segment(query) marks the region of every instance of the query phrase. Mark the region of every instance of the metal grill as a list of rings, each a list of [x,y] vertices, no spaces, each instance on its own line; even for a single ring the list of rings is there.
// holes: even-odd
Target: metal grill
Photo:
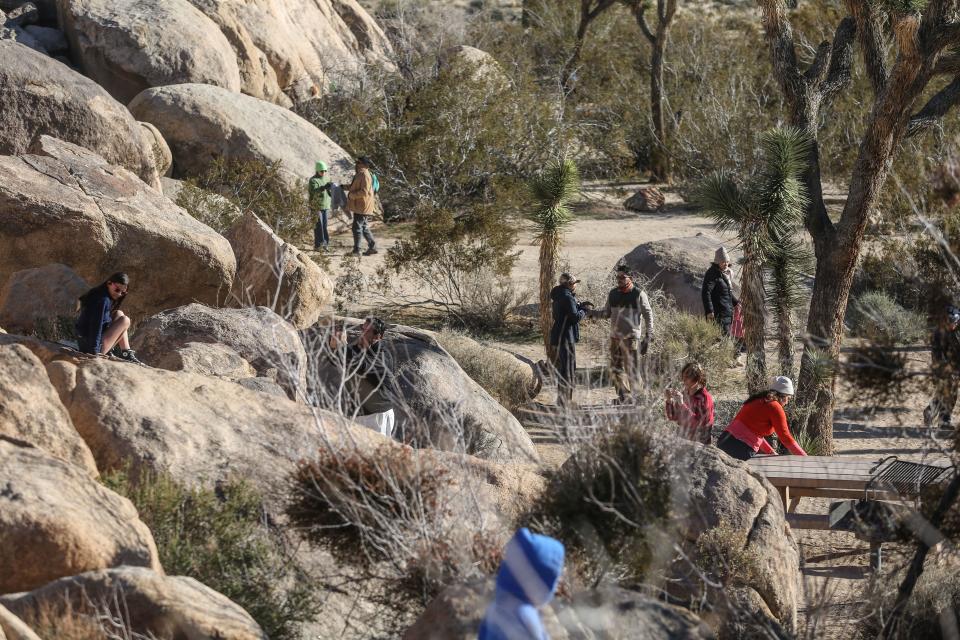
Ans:
[[[943,479],[953,469],[952,465],[946,467],[899,460],[897,456],[888,456],[880,461],[871,470],[871,478],[866,487],[866,494],[868,498],[871,490],[894,490],[902,496],[917,496],[925,486]]]

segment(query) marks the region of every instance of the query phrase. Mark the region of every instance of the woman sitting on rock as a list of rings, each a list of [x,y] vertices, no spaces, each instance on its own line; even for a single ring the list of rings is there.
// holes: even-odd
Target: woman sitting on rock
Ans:
[[[717,446],[730,456],[740,460],[748,460],[759,452],[777,455],[765,438],[775,433],[781,442],[793,455],[806,456],[807,454],[794,439],[789,430],[784,408],[794,393],[792,381],[787,376],[777,376],[772,378],[768,389],[749,398],[718,440]]]
[[[129,318],[119,309],[128,291],[129,277],[124,273],[114,273],[102,284],[91,289],[80,298],[81,307],[79,317],[75,325],[78,337],[78,349],[85,353],[102,355],[111,354],[131,362],[140,363],[129,343],[128,332],[131,323]]]
[[[666,414],[668,419],[678,423],[682,435],[687,439],[706,444],[711,444],[711,433],[714,422],[714,400],[705,387],[707,381],[704,369],[699,363],[689,362],[683,368],[681,374],[683,391],[666,389]]]

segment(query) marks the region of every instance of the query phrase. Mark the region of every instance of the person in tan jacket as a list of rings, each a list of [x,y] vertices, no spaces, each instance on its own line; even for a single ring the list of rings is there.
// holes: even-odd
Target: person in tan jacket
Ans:
[[[367,250],[363,255],[372,255],[378,253],[375,247],[376,242],[369,228],[368,218],[375,211],[375,195],[372,176],[369,169],[370,163],[366,157],[361,157],[356,160],[354,177],[349,186],[343,188],[348,191],[347,202],[347,211],[352,214],[352,229],[354,244],[352,254],[359,256],[360,252],[361,237],[367,241],[368,246]]]

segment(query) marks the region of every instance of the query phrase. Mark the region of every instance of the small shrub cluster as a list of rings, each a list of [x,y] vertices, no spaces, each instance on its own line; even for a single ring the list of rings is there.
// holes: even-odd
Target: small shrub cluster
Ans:
[[[884,291],[871,291],[861,295],[849,306],[846,319],[850,334],[882,345],[910,345],[927,339],[927,325],[925,317],[921,314],[904,308]]]
[[[614,566],[608,568],[627,584],[641,584],[651,568],[660,538],[655,531],[665,528],[670,515],[671,497],[671,470],[665,451],[655,442],[656,430],[649,425],[624,422],[593,442],[579,447],[562,467],[550,476],[548,486],[530,518],[543,524],[542,528],[561,540],[577,555],[593,557],[598,553],[610,558]],[[587,563],[586,572],[597,571]]]
[[[960,584],[955,563],[951,559],[932,556],[927,559],[924,571],[906,604],[906,608],[900,624],[892,634],[885,636],[891,640],[907,640],[922,639],[937,640],[951,638],[955,636],[956,612],[960,610]],[[904,574],[903,570],[877,574],[867,583],[862,600],[864,604],[859,617],[859,630],[864,638],[876,638],[888,619]]]
[[[242,480],[220,483],[215,490],[183,487],[166,475],[142,474],[134,481],[126,472],[116,472],[102,478],[106,485],[134,502],[142,521],[150,528],[156,542],[161,563],[167,573],[192,577],[233,600],[250,614],[270,638],[285,639],[299,638],[300,625],[313,619],[320,608],[319,594],[314,590],[303,567],[292,557],[283,533],[270,523],[260,495]]]
[[[653,369],[659,373],[676,375],[687,361],[698,361],[704,368],[707,374],[709,388],[715,391],[728,389],[736,384],[729,378],[729,370],[736,362],[736,348],[732,340],[727,336],[722,335],[717,324],[700,316],[689,314],[667,306],[656,309],[656,330],[651,350]]]
[[[313,225],[313,220],[307,205],[305,183],[295,188],[291,186],[280,162],[268,164],[255,160],[237,160],[218,157],[200,177],[187,180],[183,189],[178,193],[176,202],[194,217],[219,232],[225,231],[243,212],[252,211],[280,237],[292,242],[309,233]]]
[[[442,330],[437,339],[444,348],[460,365],[466,373],[502,405],[512,412],[530,400],[530,366],[508,353],[492,347],[485,347],[462,334],[449,330]]]

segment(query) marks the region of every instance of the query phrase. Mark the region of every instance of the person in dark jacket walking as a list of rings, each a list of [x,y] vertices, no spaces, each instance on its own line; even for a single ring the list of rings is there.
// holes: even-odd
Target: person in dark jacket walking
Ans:
[[[934,396],[923,412],[924,424],[929,427],[938,424],[940,428],[949,429],[951,425],[952,412],[957,400],[960,377],[960,333],[957,328],[960,324],[960,310],[952,305],[948,305],[938,327],[933,334],[931,344],[931,363],[935,384]]]
[[[713,263],[704,276],[701,294],[706,318],[715,321],[719,325],[723,335],[730,335],[730,330],[734,314],[734,308],[740,303],[734,294],[729,269],[731,261],[726,249],[721,246],[716,251]]]
[[[91,289],[80,298],[80,313],[75,325],[76,332],[78,336],[78,349],[85,353],[103,355],[112,353],[122,359],[139,364],[136,354],[130,347],[128,333],[131,321],[119,308],[128,292],[129,278],[126,273],[115,273],[100,285]]]
[[[577,303],[575,289],[580,280],[568,273],[562,273],[558,285],[551,290],[553,324],[551,329],[550,344],[556,348],[557,356],[556,364],[558,380],[558,406],[568,406],[572,401],[576,363],[576,344],[579,340],[579,323],[593,306],[589,303]]]
[[[478,635],[478,640],[549,640],[538,610],[551,601],[557,588],[563,570],[565,551],[562,542],[547,536],[533,533],[521,527],[507,545],[497,575],[494,599],[485,612]]]

